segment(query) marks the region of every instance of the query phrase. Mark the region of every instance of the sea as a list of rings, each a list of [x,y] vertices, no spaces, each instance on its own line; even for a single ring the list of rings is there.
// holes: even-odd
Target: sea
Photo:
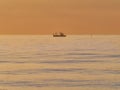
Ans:
[[[0,90],[120,90],[120,35],[69,35],[66,37],[54,37],[51,35],[1,35],[0,38]]]

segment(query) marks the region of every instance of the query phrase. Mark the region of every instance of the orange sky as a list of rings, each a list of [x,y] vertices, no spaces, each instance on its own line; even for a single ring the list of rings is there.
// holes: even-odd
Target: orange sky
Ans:
[[[0,34],[51,34],[54,32],[61,32],[59,31],[69,34],[120,34],[120,0],[0,0]]]

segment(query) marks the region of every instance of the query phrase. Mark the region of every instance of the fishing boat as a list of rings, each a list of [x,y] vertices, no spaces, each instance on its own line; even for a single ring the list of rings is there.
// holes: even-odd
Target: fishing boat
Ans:
[[[65,37],[67,36],[63,33],[61,32],[59,33],[55,33],[54,32],[53,37]]]

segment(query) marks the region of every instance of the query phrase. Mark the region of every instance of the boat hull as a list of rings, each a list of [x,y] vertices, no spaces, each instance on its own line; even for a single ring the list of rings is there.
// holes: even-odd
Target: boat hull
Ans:
[[[53,35],[53,37],[66,37],[66,35]]]

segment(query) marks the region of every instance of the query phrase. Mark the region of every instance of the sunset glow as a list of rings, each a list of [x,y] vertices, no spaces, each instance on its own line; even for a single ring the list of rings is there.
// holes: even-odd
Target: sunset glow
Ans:
[[[58,32],[60,31],[69,34],[120,34],[120,1],[118,0],[0,0],[0,34],[51,34],[54,32]]]

